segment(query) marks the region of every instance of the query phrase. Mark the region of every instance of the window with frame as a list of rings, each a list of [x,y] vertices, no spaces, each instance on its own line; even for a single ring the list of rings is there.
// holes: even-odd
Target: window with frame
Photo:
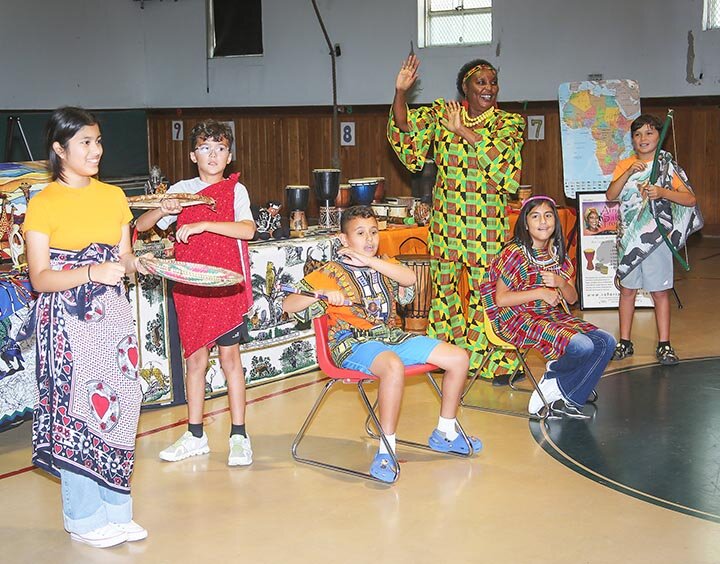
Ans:
[[[208,14],[208,50],[210,58],[263,54],[262,21],[262,11],[261,0],[209,0],[207,4]]]
[[[704,0],[703,21],[703,30],[720,29],[720,0]]]
[[[492,42],[492,0],[418,0],[418,47],[489,44]]]

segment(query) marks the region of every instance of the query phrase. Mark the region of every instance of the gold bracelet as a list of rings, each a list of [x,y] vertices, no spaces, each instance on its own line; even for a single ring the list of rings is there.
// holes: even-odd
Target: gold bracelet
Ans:
[[[91,283],[95,283],[94,282],[91,277],[90,272],[91,266],[93,265],[88,265],[87,272],[88,281]]]

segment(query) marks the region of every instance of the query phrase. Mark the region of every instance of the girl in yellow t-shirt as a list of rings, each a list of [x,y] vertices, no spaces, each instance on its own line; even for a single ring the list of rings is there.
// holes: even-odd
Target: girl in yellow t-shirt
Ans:
[[[129,223],[132,217],[122,190],[95,180],[103,152],[99,127],[95,117],[81,108],[63,107],[52,113],[47,130],[47,147],[53,182],[29,201],[24,226],[31,283],[39,294],[34,312],[39,396],[33,419],[33,464],[61,478],[64,526],[74,540],[100,548],[145,538],[148,532],[133,521],[129,482],[134,462],[134,446],[142,394],[138,378],[138,347],[131,309],[123,288],[122,277],[141,268],[132,252]]]

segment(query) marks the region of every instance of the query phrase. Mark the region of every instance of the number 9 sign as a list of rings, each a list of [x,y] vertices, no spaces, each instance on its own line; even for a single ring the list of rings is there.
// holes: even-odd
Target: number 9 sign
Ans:
[[[184,141],[184,132],[183,121],[172,121],[171,132],[173,141]]]

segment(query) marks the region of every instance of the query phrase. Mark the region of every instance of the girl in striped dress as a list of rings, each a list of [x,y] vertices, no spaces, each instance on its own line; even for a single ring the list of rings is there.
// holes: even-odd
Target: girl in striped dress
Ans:
[[[548,196],[534,196],[525,201],[515,226],[514,237],[504,248],[490,266],[481,289],[484,307],[496,333],[507,341],[517,346],[537,348],[549,361],[539,386],[549,404],[562,399],[565,405],[564,413],[574,417],[583,417],[582,408],[601,376],[613,353],[616,341],[612,335],[570,314],[567,304],[576,303],[578,296],[574,284],[572,263],[566,255],[562,231],[555,202]],[[528,407],[530,414],[538,414],[544,405],[538,393],[533,392]]]

